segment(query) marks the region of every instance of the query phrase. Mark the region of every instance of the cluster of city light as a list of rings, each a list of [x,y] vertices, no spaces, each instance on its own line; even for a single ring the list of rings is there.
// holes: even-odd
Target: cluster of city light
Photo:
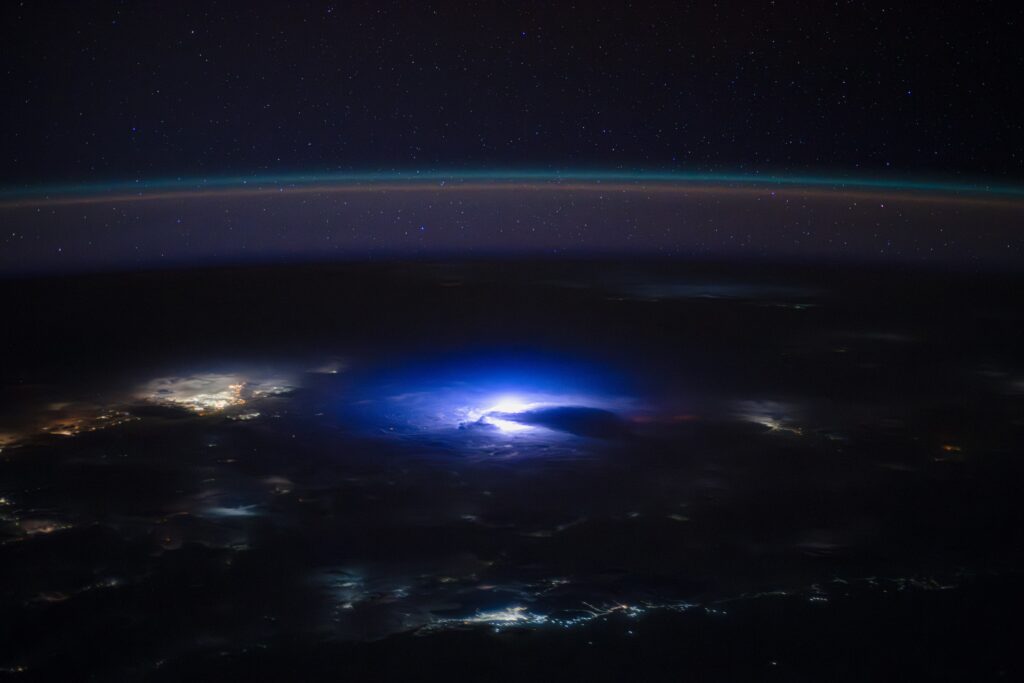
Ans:
[[[41,535],[46,535],[72,528],[72,524],[57,520],[41,519],[24,519],[19,521],[19,526],[22,532],[28,536]]]
[[[54,420],[40,429],[44,433],[63,436],[75,436],[84,433],[112,427],[137,419],[125,410],[107,410],[96,414],[85,413],[66,416]]]
[[[11,432],[0,432],[0,453],[2,453],[5,448],[15,445],[21,440],[22,436],[19,434]]]
[[[480,626],[487,626],[497,631],[513,628],[548,627],[568,629],[580,626],[598,619],[619,616],[630,618],[638,618],[650,611],[657,610],[685,611],[695,606],[690,603],[673,603],[637,605],[616,603],[605,607],[598,607],[585,602],[580,610],[573,610],[573,616],[560,616],[548,615],[528,610],[525,606],[517,605],[494,610],[479,611],[470,616],[436,619],[423,629],[427,632],[440,629]]]
[[[520,605],[497,610],[479,612],[472,616],[461,620],[465,624],[485,624],[497,626],[508,625],[539,625],[547,622],[546,616],[529,612],[526,608]]]
[[[487,626],[496,631],[518,628],[549,627],[554,628],[573,628],[601,619],[617,616],[635,619],[655,611],[683,612],[697,608],[711,616],[724,617],[729,613],[725,606],[738,600],[800,596],[812,603],[828,603],[832,592],[817,583],[803,588],[791,590],[774,590],[743,594],[702,605],[686,602],[671,602],[661,603],[645,602],[641,604],[616,603],[606,606],[597,606],[584,602],[581,609],[572,611],[573,616],[560,616],[531,611],[521,604],[493,610],[479,611],[470,616],[437,618],[420,630],[427,633],[434,630],[480,626]],[[864,579],[851,580],[833,579],[831,583],[837,588],[855,583],[863,583],[876,588],[883,584],[893,584],[897,590],[915,589],[931,591],[952,589],[952,584],[932,578],[885,578],[869,577]]]
[[[405,614],[408,618],[401,630],[411,630],[424,636],[439,631],[484,628],[497,632],[524,629],[568,629],[583,627],[592,622],[613,619],[631,621],[656,612],[670,612],[681,613],[696,610],[711,617],[722,618],[730,616],[729,606],[740,601],[779,598],[799,598],[812,603],[826,603],[856,584],[861,584],[874,589],[917,590],[946,590],[954,585],[928,577],[898,578],[868,577],[848,580],[833,578],[827,585],[816,583],[802,587],[743,593],[703,603],[667,600],[663,602],[653,601],[595,603],[582,601],[573,607],[552,607],[546,596],[553,590],[570,582],[565,579],[550,579],[544,582],[522,603],[514,603],[507,606],[478,610],[470,614],[449,616],[431,615],[421,621],[422,612],[414,608]],[[327,585],[335,598],[335,621],[344,621],[343,615],[362,603],[388,595],[388,601],[402,602],[417,594],[408,584],[399,582],[393,577],[377,581],[357,573],[345,571],[327,576]],[[459,583],[456,577],[434,577],[441,584]]]
[[[58,603],[66,601],[77,595],[92,591],[119,587],[123,584],[122,580],[116,577],[107,577],[95,583],[86,585],[78,589],[67,592],[51,590],[38,593],[30,602],[39,603]]]
[[[89,404],[58,403],[48,405],[37,417],[24,426],[21,432],[0,432],[0,453],[6,448],[19,447],[31,442],[36,438],[46,436],[72,437],[113,427],[139,419],[125,410],[117,409]]]
[[[46,404],[37,415],[16,431],[0,431],[0,453],[6,448],[22,446],[42,436],[72,437],[113,427],[140,419],[132,413],[135,402],[180,408],[199,415],[224,414],[232,420],[247,421],[261,417],[261,412],[253,409],[235,410],[253,402],[290,393],[295,387],[288,379],[233,374],[201,373],[184,376],[155,378],[141,386],[132,399],[104,404],[65,402]]]

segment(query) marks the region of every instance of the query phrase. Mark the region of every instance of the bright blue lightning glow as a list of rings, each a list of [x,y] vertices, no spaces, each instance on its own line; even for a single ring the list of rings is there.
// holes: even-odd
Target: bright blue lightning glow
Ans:
[[[452,438],[494,440],[547,440],[571,438],[570,434],[551,424],[538,424],[530,419],[539,410],[564,407],[587,408],[618,413],[631,410],[635,402],[607,369],[571,360],[496,353],[492,355],[477,354],[467,358],[447,358],[411,363],[404,367],[373,374],[361,382],[360,392],[373,398],[358,403],[358,419],[377,433],[405,437]]]
[[[517,414],[547,405],[538,401],[528,402],[517,396],[509,395],[500,397],[494,404],[482,410],[470,409],[467,413],[467,418],[478,423],[494,426],[502,432],[508,434],[512,434],[532,431],[538,428],[512,419]]]

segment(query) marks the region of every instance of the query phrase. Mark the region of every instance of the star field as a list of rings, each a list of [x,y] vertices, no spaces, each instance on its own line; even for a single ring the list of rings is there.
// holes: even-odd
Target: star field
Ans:
[[[895,3],[843,2],[688,3],[481,3],[59,3],[59,8],[23,2],[6,4],[0,19],[5,56],[5,109],[0,141],[6,151],[0,177],[6,184],[207,174],[454,167],[590,167],[762,172],[771,170],[860,173],[883,177],[956,176],[1011,180],[1024,176],[1024,131],[1020,96],[1022,10],[1011,5],[932,3],[926,8]]]

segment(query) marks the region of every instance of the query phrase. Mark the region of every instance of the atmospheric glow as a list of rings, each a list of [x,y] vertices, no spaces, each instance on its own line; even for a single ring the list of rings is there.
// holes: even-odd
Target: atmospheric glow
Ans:
[[[1023,187],[985,183],[963,183],[916,179],[897,180],[843,176],[679,172],[675,171],[567,170],[562,171],[493,169],[471,171],[435,170],[347,173],[314,172],[296,174],[176,178],[0,188],[0,206],[36,206],[60,203],[87,203],[96,199],[130,201],[199,195],[222,196],[311,191],[319,193],[341,190],[353,191],[443,189],[465,189],[476,185],[491,189],[505,187],[520,189],[527,186],[606,190],[612,186],[695,191],[704,187],[780,191],[792,189],[804,192],[819,190],[832,193],[884,195],[900,194],[906,198],[940,196],[957,201],[1002,200],[1018,201],[1024,194]]]

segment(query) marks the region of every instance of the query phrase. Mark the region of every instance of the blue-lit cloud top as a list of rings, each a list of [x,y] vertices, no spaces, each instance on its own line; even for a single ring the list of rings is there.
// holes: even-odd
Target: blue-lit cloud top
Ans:
[[[639,399],[630,396],[621,371],[598,364],[550,354],[522,353],[500,349],[486,352],[467,352],[464,357],[450,356],[423,358],[358,376],[351,389],[359,399],[339,398],[338,410],[343,420],[381,437],[423,440],[456,451],[466,451],[466,440],[482,440],[486,447],[516,443],[558,442],[568,438],[616,439],[629,437],[628,417],[642,406]]]

